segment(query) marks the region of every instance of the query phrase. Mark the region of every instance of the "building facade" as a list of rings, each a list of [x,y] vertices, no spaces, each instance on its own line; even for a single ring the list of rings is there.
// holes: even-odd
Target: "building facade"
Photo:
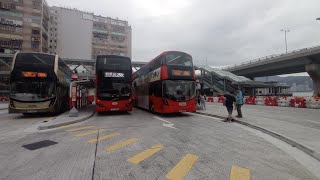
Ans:
[[[0,5],[0,53],[6,53],[11,54],[18,51],[48,52],[48,32],[49,10],[48,6],[45,0],[1,0]]]
[[[108,17],[97,16],[92,13],[60,7],[50,7],[49,48],[49,53],[58,54],[63,58],[82,59],[95,59],[96,56],[100,54],[107,54],[122,55],[130,57],[132,56],[131,47],[131,28],[126,21],[115,19]]]
[[[131,50],[131,28],[128,24],[128,22],[123,20],[113,19],[109,17],[94,16],[93,20],[92,47],[92,57],[94,60],[96,56],[101,54],[105,54],[122,55],[127,56],[131,58],[132,55]]]
[[[50,7],[50,13],[49,44],[49,53],[57,54],[64,58],[81,59],[91,59],[92,49],[92,41],[93,13],[89,13],[80,11],[74,9],[70,9],[58,7]]]

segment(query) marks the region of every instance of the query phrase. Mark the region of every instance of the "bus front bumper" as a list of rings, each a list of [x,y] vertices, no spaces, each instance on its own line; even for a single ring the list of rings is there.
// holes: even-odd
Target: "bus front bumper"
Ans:
[[[46,113],[55,112],[54,106],[51,107],[39,109],[21,109],[17,108],[9,107],[9,114],[16,113]]]
[[[168,105],[170,106],[163,106],[162,114],[163,113],[167,114],[172,113],[187,112],[196,112],[196,106],[194,105],[185,106],[181,107],[177,106],[172,106]]]

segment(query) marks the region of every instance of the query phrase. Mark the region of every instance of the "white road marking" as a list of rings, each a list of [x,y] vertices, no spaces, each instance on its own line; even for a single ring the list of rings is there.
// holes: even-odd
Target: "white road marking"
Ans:
[[[177,128],[172,126],[174,126],[174,124],[168,121],[156,116],[152,116],[155,118],[166,123],[163,123],[163,126],[174,129],[178,129]]]
[[[223,119],[215,117],[205,115],[193,113],[189,113],[187,114],[200,116],[213,119],[217,120],[222,121]]]
[[[315,123],[320,124],[320,122],[318,122],[310,120],[305,119],[303,120]]]

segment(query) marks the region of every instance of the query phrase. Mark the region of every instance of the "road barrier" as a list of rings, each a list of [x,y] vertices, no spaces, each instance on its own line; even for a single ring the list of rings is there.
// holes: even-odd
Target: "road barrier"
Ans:
[[[294,98],[290,100],[290,107],[301,108],[306,108],[306,99],[303,97],[294,97]]]
[[[245,96],[244,99],[244,103],[250,105],[258,105],[286,107],[303,108],[305,108],[320,109],[320,97],[299,97],[273,96]],[[209,97],[207,98],[207,102],[219,103],[223,103],[225,98],[222,96],[218,97]]]
[[[310,97],[306,98],[306,107],[309,108],[316,109],[320,109],[320,98],[317,98]]]
[[[0,96],[0,101],[5,102],[5,101],[9,101],[9,97],[5,96]]]

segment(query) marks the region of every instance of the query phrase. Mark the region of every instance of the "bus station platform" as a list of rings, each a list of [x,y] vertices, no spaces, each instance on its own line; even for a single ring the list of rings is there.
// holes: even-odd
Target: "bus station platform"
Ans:
[[[79,110],[79,115],[76,117],[70,117],[69,115],[69,111],[64,112],[64,113],[59,115],[58,117],[53,120],[46,122],[48,123],[42,124],[38,127],[38,130],[43,130],[61,127],[70,125],[84,121],[92,117],[95,113],[95,106],[93,103],[92,105],[88,105]]]
[[[255,127],[255,128],[278,138],[303,151],[316,159],[320,160],[320,143],[319,139],[320,135],[320,110],[318,109],[295,108],[289,107],[267,106],[243,105],[242,110],[243,118],[236,118],[237,113],[235,109],[233,112],[233,117],[238,123],[246,125],[250,127]],[[209,116],[217,117],[223,119],[227,117],[227,112],[226,108],[222,103],[218,103],[206,102],[206,110],[198,110],[197,113]]]

